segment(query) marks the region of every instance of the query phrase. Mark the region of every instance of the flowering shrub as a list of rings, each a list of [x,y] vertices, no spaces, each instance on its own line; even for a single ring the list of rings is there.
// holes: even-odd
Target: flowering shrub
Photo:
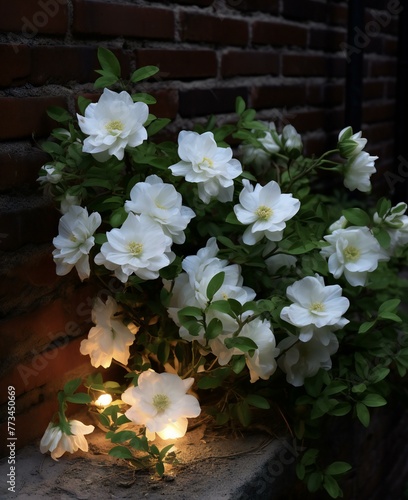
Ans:
[[[236,101],[236,122],[217,126],[213,119],[191,131],[180,131],[177,142],[154,139],[170,122],[149,114],[148,105],[155,101],[148,95],[105,89],[96,104],[79,97],[77,121],[64,110],[52,108],[49,115],[65,126],[54,130],[53,139],[42,145],[52,158],[42,169],[39,180],[59,204],[62,215],[53,253],[58,276],[77,271],[80,280],[93,280],[110,293],[95,299],[91,318],[95,324],[79,348],[95,368],[107,368],[114,362],[128,370],[122,381],[105,381],[101,371],[83,381],[89,392],[77,392],[82,380],[69,381],[59,395],[59,413],[46,431],[40,447],[43,452],[50,450],[54,458],[87,446],[84,436],[91,428],[65,418],[67,403],[92,404],[99,391],[112,394],[114,401],[96,412],[114,445],[110,453],[134,463],[138,451],[149,461],[154,460],[161,475],[170,445],[160,451],[152,442],[156,433],[163,439],[173,439],[186,433],[188,419],[205,412],[218,424],[248,426],[260,408],[277,418],[276,405],[297,436],[309,445],[297,466],[298,477],[305,480],[311,492],[323,487],[334,499],[342,494],[336,478],[351,468],[345,461],[324,466],[312,444],[328,419],[353,414],[366,428],[370,421],[370,408],[384,406],[392,388],[391,374],[405,375],[408,367],[407,323],[399,306],[408,284],[400,276],[408,255],[408,219],[405,202],[394,205],[387,199],[359,201],[347,196],[348,190],[370,191],[375,158],[363,150],[367,141],[349,127],[340,132],[337,147],[318,158],[302,156],[302,139],[293,126],[287,124],[279,134],[274,123],[259,122],[241,98]],[[121,79],[119,63],[109,50],[99,49],[100,77],[94,86],[133,89],[134,85],[158,71],[155,67],[139,68],[127,82]]]

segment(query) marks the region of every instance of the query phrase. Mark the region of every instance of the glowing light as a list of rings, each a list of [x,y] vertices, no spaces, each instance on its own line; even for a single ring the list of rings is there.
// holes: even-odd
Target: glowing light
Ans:
[[[95,402],[95,405],[99,407],[105,407],[109,405],[112,401],[112,396],[109,394],[104,393],[106,394],[101,394]]]

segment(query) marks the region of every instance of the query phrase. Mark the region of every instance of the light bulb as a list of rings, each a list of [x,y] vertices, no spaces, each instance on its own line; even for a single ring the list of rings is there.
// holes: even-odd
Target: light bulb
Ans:
[[[99,407],[105,407],[109,405],[112,401],[112,397],[110,394],[104,393],[106,394],[101,394],[95,402],[95,405]]]

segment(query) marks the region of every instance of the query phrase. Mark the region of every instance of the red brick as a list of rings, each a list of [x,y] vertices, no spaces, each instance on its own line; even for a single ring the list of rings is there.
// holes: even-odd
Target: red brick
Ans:
[[[0,5],[0,11],[1,27],[3,31],[8,31],[21,33],[26,38],[31,39],[39,33],[54,34],[65,34],[68,27],[68,13],[67,0],[33,0],[29,2],[25,0],[14,0],[11,2],[2,2]]]
[[[302,111],[298,111],[294,110],[285,122],[291,124],[301,133],[308,131],[315,131],[319,129],[324,129],[326,122],[325,114],[324,110]]]
[[[0,74],[0,86],[7,87],[5,86],[18,85],[24,82],[26,77],[29,75],[31,66],[30,53],[30,48],[26,45],[18,44],[20,45],[0,44],[0,58],[3,68]]]
[[[390,76],[395,77],[396,73],[396,59],[392,58],[386,59],[376,59],[369,61],[369,77],[379,77]]]
[[[87,0],[74,0],[74,12],[73,31],[77,33],[105,35],[108,36],[126,36],[138,38],[173,39],[175,22],[173,10],[161,8],[144,7],[135,5],[112,3],[106,3],[101,1]]]
[[[395,99],[396,95],[397,87],[396,81],[388,81],[386,84],[386,97],[389,99]]]
[[[279,0],[227,0],[227,5],[231,8],[241,11],[259,11],[273,14],[277,14],[279,9]]]
[[[378,122],[382,122],[391,120],[395,118],[395,103],[393,102],[383,103],[385,102],[380,102],[375,104],[370,103],[363,107],[363,121],[367,123]]]
[[[227,77],[242,75],[275,75],[279,74],[279,55],[269,52],[247,51],[230,51],[222,55],[221,70],[222,76]]]
[[[97,57],[97,47],[77,46],[37,46],[32,49],[32,69],[29,81],[35,85],[42,85],[46,83],[63,83],[75,80],[77,83],[88,82],[93,82],[99,75],[94,71],[100,67]],[[128,78],[130,71],[130,65],[128,56],[119,51],[112,49],[119,60],[124,78]],[[62,60],[65,64],[60,64]]]
[[[310,48],[319,50],[332,51],[336,52],[340,50],[342,44],[346,42],[346,30],[339,30],[323,28],[312,28],[310,31],[310,39],[309,44]]]
[[[377,143],[394,136],[395,132],[395,122],[389,122],[385,123],[380,123],[370,124],[369,126],[365,126],[363,130],[363,137],[367,138],[368,142],[373,144]]]
[[[139,67],[150,65],[157,65],[160,69],[160,73],[157,75],[158,79],[187,79],[198,78],[215,77],[217,72],[217,61],[215,51],[209,50],[187,50],[141,49],[136,51],[136,60]]]
[[[36,181],[40,167],[48,160],[48,155],[37,148],[32,147],[29,143],[12,143],[0,146],[0,191],[2,191],[27,184],[32,186],[37,185]]]
[[[50,242],[57,233],[57,225],[60,214],[55,210],[50,202],[35,196],[27,197],[9,197],[2,202],[6,204],[7,210],[3,208],[0,214],[0,233],[7,237],[2,236],[1,243],[1,250],[4,251],[16,250],[26,244],[33,243],[37,244]]]
[[[186,117],[207,116],[211,114],[234,112],[236,99],[239,95],[247,102],[247,88],[236,87],[234,88],[197,89],[180,91],[179,99],[180,101],[180,108],[179,112],[182,117]]]
[[[284,76],[312,76],[325,75],[327,70],[326,61],[324,57],[319,55],[295,54],[283,54],[282,59],[282,72]]]
[[[191,41],[208,42],[220,44],[239,45],[247,45],[249,38],[249,27],[246,21],[239,19],[223,17],[219,17],[193,12],[183,12],[181,15],[181,38],[185,41]]]
[[[388,56],[397,56],[398,50],[398,39],[393,37],[387,37],[383,39],[384,49],[384,54]]]
[[[308,137],[303,140],[303,147],[304,145],[303,151],[305,155],[312,156],[312,155],[317,157],[319,156],[329,149],[328,143],[328,139],[326,134],[321,134],[317,135],[313,134],[313,136]]]
[[[299,46],[303,47],[306,46],[307,40],[307,29],[298,25],[287,23],[283,21],[254,21],[252,29],[252,41],[256,44],[268,44],[276,46],[281,46],[285,45],[290,46]]]
[[[157,103],[149,106],[150,111],[158,117],[163,118],[168,118],[172,119],[176,117],[178,112],[179,106],[179,96],[177,90],[157,90],[150,93],[157,99]]]
[[[340,4],[329,3],[328,10],[329,24],[337,25],[340,26],[347,27],[348,19],[348,8],[346,3]]]
[[[384,97],[385,91],[385,83],[383,82],[378,81],[374,80],[375,81],[365,81],[363,87],[363,95],[365,100],[375,99],[379,99],[383,97]]]
[[[26,97],[22,98],[8,97],[0,97],[0,108],[2,111],[2,119],[0,122],[0,139],[17,139],[27,137],[31,137],[33,134],[38,137],[48,135],[51,130],[56,126],[55,122],[46,115],[47,108],[54,106],[66,107],[66,102],[64,97]]]
[[[283,85],[269,86],[253,87],[251,95],[252,106],[257,109],[292,106],[299,105],[304,105],[306,100],[306,86],[301,84],[292,84],[290,85]]]
[[[283,8],[282,13],[285,18],[290,18],[320,22],[326,22],[327,4],[319,1],[307,0],[303,0],[300,2],[297,0],[285,0],[283,3]]]

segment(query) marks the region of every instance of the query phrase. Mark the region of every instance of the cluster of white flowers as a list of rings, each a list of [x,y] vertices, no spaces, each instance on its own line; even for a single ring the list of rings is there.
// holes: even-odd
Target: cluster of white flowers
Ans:
[[[342,296],[342,288],[338,285],[325,286],[323,277],[316,274],[315,276],[308,276],[288,287],[285,294],[293,303],[283,308],[280,315],[281,319],[299,328],[299,336],[292,335],[280,342],[278,346],[283,354],[279,361],[279,365],[286,373],[288,382],[297,386],[303,384],[305,377],[313,376],[320,368],[327,369],[331,367],[330,355],[335,353],[338,347],[338,340],[333,332],[344,327],[349,321],[342,316],[348,309],[350,304],[348,299]]]
[[[93,425],[86,425],[77,420],[69,420],[68,422],[70,434],[65,433],[58,424],[50,423],[49,424],[40,442],[40,450],[42,453],[51,452],[51,456],[55,461],[62,456],[65,452],[73,453],[80,449],[86,452],[88,451],[88,444],[86,439],[84,436],[93,432],[95,428]]]
[[[374,163],[379,157],[373,156],[363,150],[367,142],[367,139],[361,137],[362,133],[360,132],[353,134],[352,127],[346,127],[339,133],[338,140],[338,147],[341,155],[347,159],[344,169],[344,185],[353,192],[356,189],[362,192],[369,192],[371,188],[370,176],[376,172]]]

